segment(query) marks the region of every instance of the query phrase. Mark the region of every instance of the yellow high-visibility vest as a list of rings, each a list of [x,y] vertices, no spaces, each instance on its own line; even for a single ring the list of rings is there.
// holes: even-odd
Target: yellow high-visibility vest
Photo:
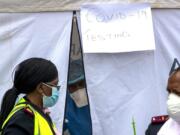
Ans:
[[[27,101],[23,98],[22,97],[14,107],[4,122],[1,129],[3,129],[6,124],[13,115],[14,114],[18,111],[24,108],[29,109],[29,111],[31,111],[34,115],[34,135],[53,135],[53,132],[50,127],[47,121],[39,112],[34,109],[31,105],[27,104]],[[56,126],[52,125],[54,131],[55,131],[55,127]]]

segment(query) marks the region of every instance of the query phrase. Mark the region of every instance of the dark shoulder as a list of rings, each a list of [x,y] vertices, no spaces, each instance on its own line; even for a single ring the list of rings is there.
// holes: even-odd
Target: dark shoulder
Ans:
[[[22,109],[16,112],[9,120],[5,126],[3,130],[3,134],[5,135],[8,134],[8,135],[12,133],[18,133],[20,135],[26,134],[29,135],[33,135],[34,129],[34,116],[33,112],[26,108]]]
[[[34,116],[33,112],[29,109],[27,108],[23,108],[25,109],[22,109],[16,112],[10,119],[11,122],[14,122],[12,121],[16,122],[27,121],[25,120],[29,121],[33,121],[34,117]]]
[[[169,118],[168,115],[162,115],[160,116],[156,116],[152,117],[151,122],[148,127],[146,131],[146,135],[156,135],[160,129],[163,125],[168,119]]]

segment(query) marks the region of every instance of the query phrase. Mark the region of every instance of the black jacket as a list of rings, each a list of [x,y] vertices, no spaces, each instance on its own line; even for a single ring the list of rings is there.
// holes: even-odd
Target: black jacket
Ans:
[[[165,123],[159,123],[155,124],[151,123],[148,127],[148,129],[146,131],[145,135],[157,135],[158,132],[163,125]]]
[[[24,109],[22,109],[16,112],[9,120],[4,127],[2,131],[2,135],[34,135],[34,114],[26,109],[25,107]],[[40,109],[38,107],[31,103],[29,101],[27,98],[25,98],[28,104],[29,104],[37,111],[48,121],[49,125],[52,125],[52,121],[51,118]],[[52,130],[52,126],[50,126],[51,128]],[[55,133],[53,134],[55,135]]]

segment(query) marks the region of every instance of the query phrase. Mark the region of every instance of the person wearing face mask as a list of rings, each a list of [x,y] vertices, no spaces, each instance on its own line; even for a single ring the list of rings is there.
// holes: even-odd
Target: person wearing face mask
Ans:
[[[68,84],[68,88],[66,100],[66,104],[65,119],[63,129],[63,135],[91,135],[91,122],[90,113],[87,96],[85,85],[85,79],[83,69],[82,61],[80,58],[79,60],[75,60],[71,62],[70,67]]]
[[[169,118],[166,122],[161,128],[157,135],[180,135],[180,67],[179,67],[171,74],[168,80],[167,91],[168,89],[169,94],[167,102],[167,111],[170,118]]]
[[[1,135],[12,135],[16,134],[17,135],[56,135],[56,129],[49,115],[44,112],[44,109],[55,105],[58,99],[60,86],[58,86],[58,72],[56,67],[51,61],[41,58],[31,58],[25,60],[18,65],[15,71],[13,83],[13,87],[7,90],[2,100],[0,114],[0,127]],[[17,101],[18,94],[24,94],[26,95]]]

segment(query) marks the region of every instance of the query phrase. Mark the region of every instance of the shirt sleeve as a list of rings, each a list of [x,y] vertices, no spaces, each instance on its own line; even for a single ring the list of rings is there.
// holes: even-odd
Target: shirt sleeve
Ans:
[[[2,135],[15,135],[13,134],[20,135],[33,135],[34,133],[34,116],[31,114],[29,114],[23,111],[23,110],[19,110],[21,111],[16,112],[8,122],[5,126],[2,132]]]

